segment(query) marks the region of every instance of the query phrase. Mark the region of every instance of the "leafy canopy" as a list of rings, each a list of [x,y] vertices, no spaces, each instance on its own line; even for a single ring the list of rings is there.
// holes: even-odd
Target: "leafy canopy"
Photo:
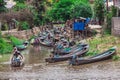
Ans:
[[[95,0],[94,7],[95,16],[98,18],[100,26],[102,24],[104,20],[105,10],[104,0]]]
[[[51,10],[47,12],[47,17],[48,15],[50,19],[56,21],[56,20],[63,21],[67,21],[65,20],[70,19],[76,17],[91,17],[92,15],[92,11],[90,6],[88,0],[75,0],[77,1],[71,0],[59,0],[58,2],[54,3],[54,4],[51,9]]]
[[[4,0],[0,0],[0,13],[7,11],[6,10],[6,6],[5,8],[6,2],[5,4]]]
[[[87,18],[88,17],[92,17],[92,10],[90,5],[88,1],[86,0],[83,0],[79,1],[77,3],[77,0],[74,4],[73,8],[72,17],[76,18],[79,17],[83,17]]]

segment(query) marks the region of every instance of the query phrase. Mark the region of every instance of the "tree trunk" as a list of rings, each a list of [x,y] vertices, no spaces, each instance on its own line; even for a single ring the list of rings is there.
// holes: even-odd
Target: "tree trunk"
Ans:
[[[106,8],[108,12],[108,0],[106,0]]]

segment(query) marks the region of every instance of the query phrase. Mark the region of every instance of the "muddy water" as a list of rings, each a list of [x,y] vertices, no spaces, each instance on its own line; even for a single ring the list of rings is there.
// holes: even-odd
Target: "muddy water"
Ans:
[[[0,64],[1,65],[3,65],[0,68],[0,80],[82,80],[101,80],[119,80],[120,78],[120,61],[115,61],[109,60],[95,63],[83,65],[77,66],[69,66],[67,61],[63,62],[53,63],[51,64],[45,63],[44,59],[46,56],[47,58],[50,53],[51,48],[46,48],[38,46],[39,47],[33,47],[31,46],[26,50],[21,53],[24,54],[25,58],[25,66],[21,68],[11,68],[8,63],[10,62],[6,62],[5,64]]]

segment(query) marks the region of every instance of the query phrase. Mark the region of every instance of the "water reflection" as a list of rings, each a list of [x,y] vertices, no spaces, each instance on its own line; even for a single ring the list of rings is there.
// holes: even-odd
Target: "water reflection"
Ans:
[[[26,60],[27,60],[26,64],[30,64],[43,63],[44,61],[44,57],[45,59],[46,55],[50,54],[48,53],[50,52],[43,47],[39,46],[34,46],[36,47],[30,47],[30,49],[28,50],[30,50],[28,55],[26,55]]]

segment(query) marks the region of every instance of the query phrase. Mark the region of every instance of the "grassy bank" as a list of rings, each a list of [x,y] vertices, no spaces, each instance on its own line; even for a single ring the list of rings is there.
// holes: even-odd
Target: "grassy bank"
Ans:
[[[3,54],[5,55],[0,55],[0,64],[2,62],[6,62],[10,60],[10,58],[11,54]]]
[[[5,36],[7,37],[2,38],[4,37],[0,37],[0,62],[4,62],[9,60],[11,53],[13,49],[13,46],[19,45],[23,43],[23,40],[21,40],[13,36]]]
[[[115,37],[110,35],[106,35],[103,37],[95,37],[87,39],[88,44],[89,42],[90,48],[90,49],[88,53],[86,54],[90,56],[92,55],[96,55],[94,54],[100,53],[114,46],[118,47],[117,48],[117,54],[116,58],[118,58],[120,55],[120,38],[119,37]]]

